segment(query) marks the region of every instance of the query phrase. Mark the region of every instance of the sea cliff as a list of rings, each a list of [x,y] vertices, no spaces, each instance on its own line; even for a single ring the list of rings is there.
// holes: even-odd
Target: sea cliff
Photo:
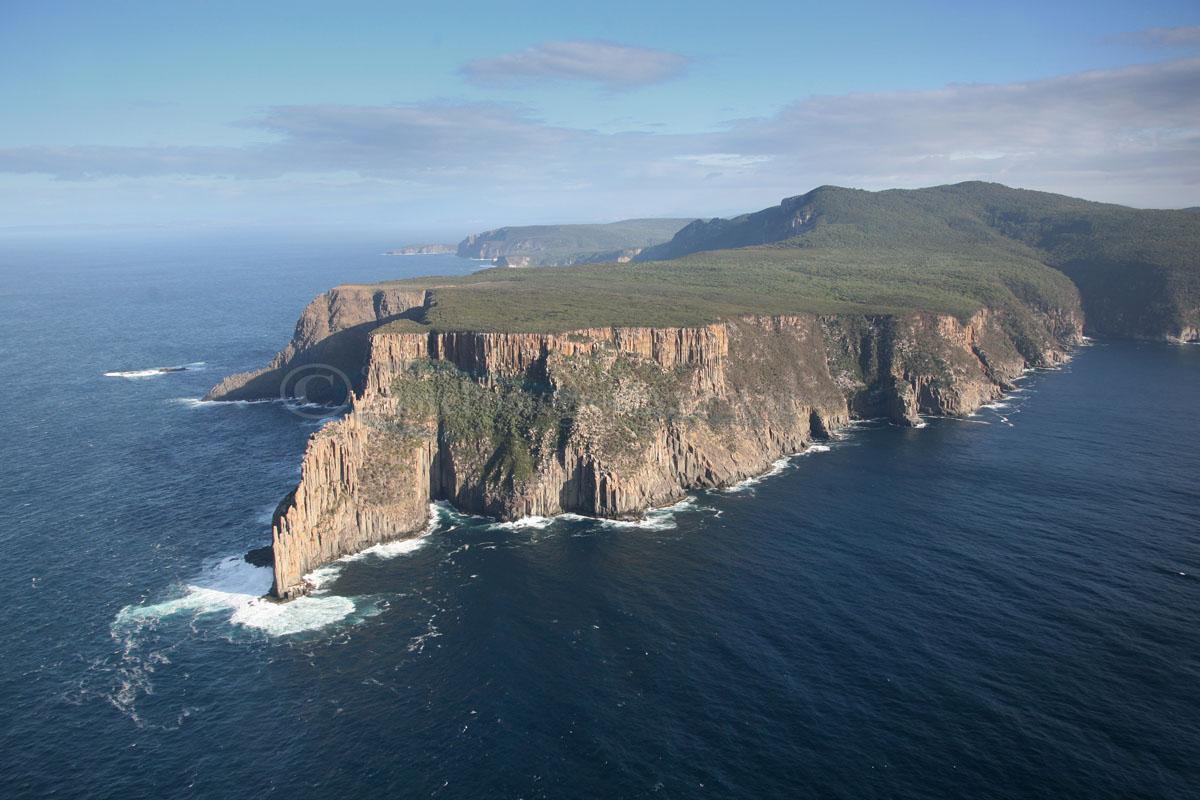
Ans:
[[[936,313],[743,316],[710,324],[680,327],[599,327],[556,333],[408,330],[379,324],[425,302],[424,296],[341,286],[309,305],[290,344],[264,372],[225,381],[212,395],[228,397],[266,389],[277,393],[279,373],[329,355],[359,377],[349,414],[314,433],[303,459],[301,482],[278,507],[271,526],[276,596],[289,599],[307,591],[304,575],[324,563],[383,541],[414,535],[426,527],[430,501],[445,500],[461,510],[507,519],[567,512],[620,519],[679,500],[691,489],[723,487],[763,472],[779,457],[800,451],[858,417],[885,417],[904,425],[918,424],[920,415],[967,414],[998,397],[1028,367],[1058,364],[1081,338],[1082,318],[1077,307],[1000,312],[984,308],[966,319]],[[355,331],[355,347],[328,344],[348,331]]]
[[[405,313],[423,306],[428,292],[420,289],[355,285],[343,285],[321,294],[306,307],[298,320],[291,340],[265,368],[229,375],[210,390],[203,399],[224,401],[266,399],[292,395],[292,388],[287,385],[288,375],[312,363],[335,368],[344,375],[350,386],[330,385],[330,397],[310,396],[310,399],[339,403],[346,399],[346,389],[361,390],[363,371],[370,350],[370,332],[383,323],[401,318]]]

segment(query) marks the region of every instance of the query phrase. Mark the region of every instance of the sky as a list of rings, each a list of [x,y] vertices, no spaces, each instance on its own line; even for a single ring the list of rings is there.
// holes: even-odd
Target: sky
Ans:
[[[0,230],[285,227],[373,230],[447,237],[505,224],[608,221],[637,216],[719,216],[757,210],[825,183],[877,190],[983,179],[1141,207],[1200,206],[1200,3],[1192,2],[819,2],[458,3],[175,0],[171,2],[0,0]]]

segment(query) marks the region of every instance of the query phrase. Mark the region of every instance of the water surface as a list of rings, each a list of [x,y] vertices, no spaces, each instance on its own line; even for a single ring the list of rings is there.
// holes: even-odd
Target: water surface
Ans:
[[[269,510],[294,483],[305,440],[318,423],[277,404],[202,404],[195,401],[223,374],[263,364],[288,337],[297,314],[311,296],[335,283],[476,267],[451,257],[381,258],[388,241],[197,238],[193,240],[9,241],[0,245],[0,357],[8,389],[0,463],[0,548],[5,562],[0,629],[0,767],[4,797],[486,797],[799,796],[860,798],[1187,797],[1195,791],[1200,740],[1200,502],[1199,347],[1098,342],[1064,370],[1031,375],[1020,392],[969,420],[933,420],[921,431],[870,423],[736,492],[705,493],[632,526],[569,518],[507,527],[440,508],[427,537],[375,550],[322,571],[323,592],[287,608],[252,602],[270,578],[239,555],[267,539]],[[190,370],[137,379],[103,375],[187,363]]]

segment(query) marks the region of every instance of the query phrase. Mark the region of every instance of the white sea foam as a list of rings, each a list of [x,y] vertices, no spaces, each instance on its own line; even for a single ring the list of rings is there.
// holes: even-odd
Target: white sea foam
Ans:
[[[542,516],[533,515],[520,518],[516,520],[493,523],[490,527],[511,530],[526,528],[531,529],[545,529],[553,523],[555,518]]]
[[[688,496],[673,505],[646,510],[641,518],[627,520],[588,516],[575,513],[565,513],[557,516],[556,519],[590,522],[604,528],[615,529],[669,530],[677,527],[675,515],[680,512],[696,508],[696,497]]]
[[[311,588],[313,593],[325,592],[337,579],[341,573],[341,567],[337,561],[317,568],[303,576],[304,580]]]
[[[442,502],[429,504],[429,520],[427,526],[414,537],[385,542],[369,547],[352,554],[346,555],[305,575],[304,579],[314,590],[310,597],[328,589],[338,578],[346,564],[374,558],[381,559],[389,559],[415,552],[425,544],[428,536],[436,530],[446,519],[449,506]]]
[[[281,403],[286,401],[276,398],[249,400],[208,400],[192,397],[172,398],[169,402],[191,408],[214,408],[223,406],[228,407],[245,407],[264,404]]]
[[[434,624],[431,619],[427,624],[427,631],[412,638],[406,648],[409,653],[422,653],[426,644],[430,639],[438,637],[442,635]]]
[[[298,401],[293,398],[286,398],[281,401],[289,411],[316,411],[327,410],[330,415],[338,413],[346,407],[345,405],[332,405],[309,402],[302,402]]]
[[[600,523],[605,526],[620,528],[625,527],[640,528],[652,530],[669,530],[677,527],[676,515],[681,512],[692,510],[696,507],[696,497],[688,496],[673,505],[647,510],[640,519],[628,521],[618,520],[605,520]]]
[[[186,615],[194,619],[205,615],[228,614],[228,622],[260,630],[271,635],[284,635],[314,630],[344,619],[355,611],[355,602],[352,598],[312,595],[286,603],[278,603],[266,598],[272,584],[272,570],[268,567],[257,567],[248,563],[241,555],[232,555],[219,560],[205,568],[200,574],[185,584],[182,595],[154,604],[125,606],[117,615],[113,624],[114,630],[134,629],[177,615]]]
[[[280,603],[266,597],[272,585],[272,568],[251,566],[241,555],[231,555],[208,566],[197,576],[185,584],[181,595],[158,603],[126,606],[117,614],[113,624],[114,631],[129,631],[178,615],[190,616],[193,620],[202,616],[227,614],[229,623],[259,630],[272,636],[287,635],[316,630],[345,619],[356,611],[356,599],[327,594],[322,589],[336,578],[337,570],[323,567],[305,577],[314,587],[314,593],[286,603]]]
[[[159,367],[125,371],[111,371],[103,373],[103,376],[130,379],[138,379],[155,377],[181,371],[195,371],[203,369],[206,363],[202,361],[168,367]]]
[[[749,490],[756,485],[771,477],[781,474],[790,464],[791,455],[774,461],[769,469],[758,475],[750,477],[724,488],[719,491],[726,493],[741,493]]]
[[[456,527],[473,522],[483,522],[490,521],[490,518],[472,514],[455,509],[447,501],[436,501],[430,505],[431,512],[430,523],[431,529],[440,523],[450,527]]]
[[[790,454],[774,461],[769,469],[758,475],[750,477],[719,490],[724,493],[736,494],[748,491],[758,484],[785,471],[793,465],[793,460],[799,457],[828,452],[832,449],[829,445],[812,444],[802,451]]]
[[[246,408],[259,405],[280,404],[290,411],[302,412],[304,416],[311,418],[310,422],[304,423],[305,427],[320,428],[327,424],[345,410],[346,406],[332,406],[320,404],[299,402],[291,398],[271,398],[248,400],[209,400],[192,397],[180,397],[169,400],[171,403],[194,409],[213,409],[221,407]],[[328,412],[323,414],[314,414],[321,411]]]
[[[157,369],[148,369],[146,370],[118,371],[113,371],[102,373],[106,377],[111,377],[133,379],[155,377],[160,375],[167,374]]]
[[[230,618],[231,623],[259,630],[271,636],[284,636],[315,630],[340,622],[353,614],[357,608],[354,599],[335,595],[325,596],[307,595],[285,603],[276,602],[266,598],[256,598],[236,607]]]
[[[232,627],[250,630],[275,638],[319,630],[349,620],[357,621],[380,613],[386,604],[360,597],[338,596],[330,591],[346,562],[369,556],[388,558],[416,551],[424,542],[420,538],[382,544],[315,570],[304,576],[313,590],[307,595],[282,604],[266,596],[274,578],[272,568],[250,565],[241,554],[229,556],[207,563],[198,575],[179,586],[168,600],[124,606],[116,615],[111,625],[112,637],[122,645],[115,671],[118,684],[102,695],[140,726],[144,724],[135,707],[139,698],[154,691],[150,676],[162,665],[170,663],[168,654],[175,645],[163,647],[155,631],[168,619],[182,619],[194,628],[201,618],[226,621]],[[433,531],[447,513],[440,503],[430,507],[431,522],[421,536]],[[420,640],[439,635],[433,626]]]
[[[347,562],[363,560],[370,557],[388,559],[412,553],[425,545],[425,537],[431,531],[427,530],[415,538],[404,539],[382,543],[373,546],[352,555],[347,556],[339,560]]]

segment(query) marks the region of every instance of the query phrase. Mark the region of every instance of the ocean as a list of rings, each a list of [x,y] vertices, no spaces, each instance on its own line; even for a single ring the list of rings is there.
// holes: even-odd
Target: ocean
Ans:
[[[864,421],[808,454],[780,462],[771,475],[621,524],[571,517],[500,524],[438,506],[426,536],[377,548],[320,570],[318,593],[283,607],[257,600],[271,578],[241,555],[268,542],[270,510],[295,483],[306,438],[323,422],[280,403],[202,403],[199,399],[222,375],[262,365],[283,345],[307,300],[336,283],[478,268],[453,256],[382,257],[396,243],[363,236],[205,235],[0,239],[0,357],[6,389],[0,450],[0,732],[0,796],[7,798],[511,797],[1194,798],[1200,750],[1200,346],[1095,341],[1062,370],[1030,373],[1018,391],[967,420],[933,419],[917,430]]]

